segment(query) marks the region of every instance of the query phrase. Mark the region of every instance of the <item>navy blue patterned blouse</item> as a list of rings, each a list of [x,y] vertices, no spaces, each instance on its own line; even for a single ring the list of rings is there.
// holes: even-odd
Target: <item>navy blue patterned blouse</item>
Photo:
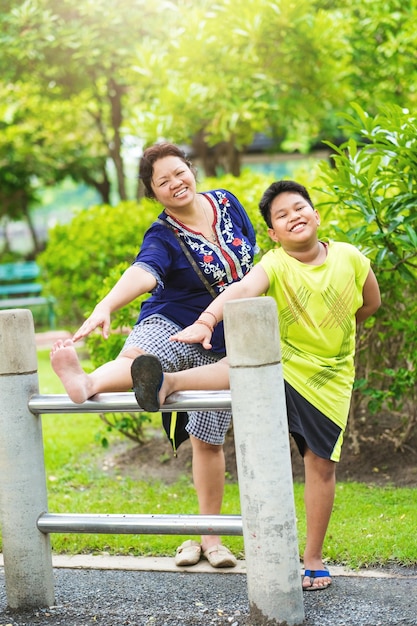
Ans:
[[[145,234],[141,248],[133,264],[141,267],[152,274],[158,282],[152,294],[142,305],[137,323],[151,315],[160,315],[174,322],[182,328],[192,324],[213,299],[180,246],[178,236],[182,239],[202,273],[217,294],[224,290],[230,284],[242,278],[252,268],[254,255],[257,251],[255,231],[243,207],[233,194],[223,188],[202,193],[210,202],[214,211],[214,219],[212,227],[217,239],[217,243],[211,242],[199,233],[193,231],[164,212],[159,215],[159,220],[165,221],[175,228],[175,233],[163,224],[154,222]],[[212,338],[213,351],[220,354],[225,352],[223,325],[221,322],[216,328]]]

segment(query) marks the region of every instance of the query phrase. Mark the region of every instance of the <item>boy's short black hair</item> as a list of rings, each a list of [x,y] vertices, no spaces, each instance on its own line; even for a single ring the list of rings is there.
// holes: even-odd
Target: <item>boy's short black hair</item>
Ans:
[[[268,227],[272,229],[271,214],[271,205],[274,199],[279,195],[283,193],[296,193],[302,196],[310,205],[314,210],[314,207],[307,189],[301,184],[291,180],[281,180],[273,183],[269,186],[263,194],[259,204],[259,208],[262,216]]]

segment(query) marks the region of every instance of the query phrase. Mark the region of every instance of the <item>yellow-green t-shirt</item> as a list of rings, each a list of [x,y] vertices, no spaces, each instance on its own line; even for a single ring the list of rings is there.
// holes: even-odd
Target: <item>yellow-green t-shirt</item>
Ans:
[[[355,313],[363,305],[362,290],[370,268],[370,261],[352,245],[340,242],[329,242],[326,260],[321,266],[303,264],[280,248],[274,249],[265,254],[260,262],[268,277],[270,284],[267,294],[277,301],[284,379],[314,406],[344,430],[346,426],[354,377],[354,361],[356,326]]]

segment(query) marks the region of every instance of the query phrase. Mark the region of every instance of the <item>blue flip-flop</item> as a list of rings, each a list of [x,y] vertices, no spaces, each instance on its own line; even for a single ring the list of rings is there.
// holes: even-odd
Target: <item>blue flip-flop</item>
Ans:
[[[133,389],[138,405],[145,411],[152,412],[156,412],[160,410],[159,395],[159,391],[162,385],[163,379],[162,367],[158,358],[152,355],[142,355],[135,358],[131,366],[131,372],[133,385]]]
[[[310,578],[311,585],[308,587],[303,587],[303,591],[315,591],[327,589],[331,585],[331,581],[325,584],[320,586],[314,586],[314,580],[320,578],[332,578],[328,570],[310,570],[306,569],[303,575]]]

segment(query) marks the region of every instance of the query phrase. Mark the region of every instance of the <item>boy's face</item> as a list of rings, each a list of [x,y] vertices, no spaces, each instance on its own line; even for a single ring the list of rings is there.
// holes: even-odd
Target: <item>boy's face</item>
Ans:
[[[272,228],[268,228],[268,233],[272,240],[282,245],[284,249],[296,249],[301,245],[317,242],[317,229],[320,223],[319,213],[299,194],[291,192],[284,192],[275,197],[271,204],[271,218]]]

